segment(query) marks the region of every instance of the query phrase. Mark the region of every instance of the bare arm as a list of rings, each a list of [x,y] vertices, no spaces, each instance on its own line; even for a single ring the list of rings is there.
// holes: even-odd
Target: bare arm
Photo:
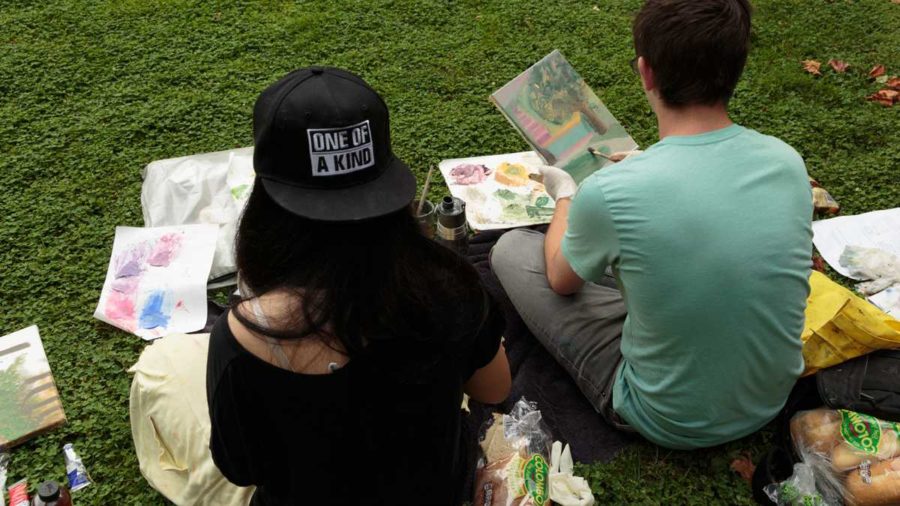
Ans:
[[[571,198],[562,198],[557,201],[555,210],[545,238],[544,249],[547,279],[550,286],[558,295],[570,295],[578,291],[583,286],[584,282],[574,271],[562,253],[561,244],[566,231]]]
[[[471,398],[479,402],[487,404],[496,404],[505,400],[509,394],[511,387],[511,376],[504,346],[501,342],[496,355],[487,365],[477,370],[464,385],[464,392]]]

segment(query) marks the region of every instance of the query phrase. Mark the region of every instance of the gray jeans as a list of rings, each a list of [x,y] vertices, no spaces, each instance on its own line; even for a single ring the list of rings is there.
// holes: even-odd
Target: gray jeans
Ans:
[[[561,296],[553,292],[547,281],[544,254],[544,234],[528,229],[515,229],[501,236],[491,253],[491,266],[515,307],[530,330],[556,360],[569,373],[588,400],[607,422],[619,429],[632,430],[615,412],[612,405],[612,389],[617,369],[622,359],[620,348],[622,329],[626,315],[625,305],[614,279],[608,275],[600,284],[586,283],[580,291],[570,296]]]

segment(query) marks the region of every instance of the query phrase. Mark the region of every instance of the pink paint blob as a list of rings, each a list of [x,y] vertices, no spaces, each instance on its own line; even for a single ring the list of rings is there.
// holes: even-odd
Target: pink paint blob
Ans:
[[[451,170],[450,175],[454,178],[454,183],[460,185],[468,185],[477,184],[483,182],[492,171],[484,165],[470,164],[461,164]]]
[[[182,241],[182,236],[177,233],[170,233],[159,238],[152,251],[148,260],[149,265],[160,267],[167,267],[177,255],[180,249]]]
[[[109,292],[104,308],[104,314],[109,320],[117,323],[127,330],[133,330],[135,327],[136,312],[134,298],[130,296],[114,290]]]

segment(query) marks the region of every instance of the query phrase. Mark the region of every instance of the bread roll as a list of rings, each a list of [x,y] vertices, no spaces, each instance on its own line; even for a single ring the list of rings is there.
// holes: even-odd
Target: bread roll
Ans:
[[[898,442],[898,436],[894,429],[887,424],[881,424],[881,436],[878,442],[877,448],[877,452],[873,454],[865,452],[851,446],[847,443],[843,442],[834,448],[831,459],[833,469],[840,472],[856,468],[864,462],[868,461],[873,463],[900,455],[900,442]]]
[[[798,414],[791,421],[791,435],[801,453],[813,452],[825,455],[829,454],[840,441],[840,430],[841,416],[836,410],[819,409]]]
[[[851,472],[846,479],[845,501],[852,506],[884,506],[900,504],[900,458],[894,458],[874,464],[870,467],[868,474],[870,483],[866,483],[864,476],[864,469]]]

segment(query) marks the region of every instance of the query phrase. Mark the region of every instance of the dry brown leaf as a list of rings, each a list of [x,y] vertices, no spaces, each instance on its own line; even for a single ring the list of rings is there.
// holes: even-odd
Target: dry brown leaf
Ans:
[[[886,69],[884,65],[875,65],[870,71],[868,75],[869,77],[873,79],[878,77],[884,75],[886,71]]]
[[[894,76],[892,76],[887,80],[886,85],[888,87],[895,90],[900,90],[900,77]]]
[[[876,102],[886,107],[892,107],[892,105],[900,100],[900,91],[888,89],[883,89],[867,97],[867,100]]]
[[[751,459],[750,454],[746,453],[745,454],[731,462],[730,466],[731,470],[737,473],[742,479],[748,483],[752,483],[752,478],[756,468]]]
[[[844,73],[850,65],[846,62],[841,60],[831,59],[827,62],[836,72],[840,73]]]
[[[803,69],[809,73],[815,75],[821,76],[822,75],[820,71],[821,63],[815,60],[805,60],[801,63],[803,63]]]

